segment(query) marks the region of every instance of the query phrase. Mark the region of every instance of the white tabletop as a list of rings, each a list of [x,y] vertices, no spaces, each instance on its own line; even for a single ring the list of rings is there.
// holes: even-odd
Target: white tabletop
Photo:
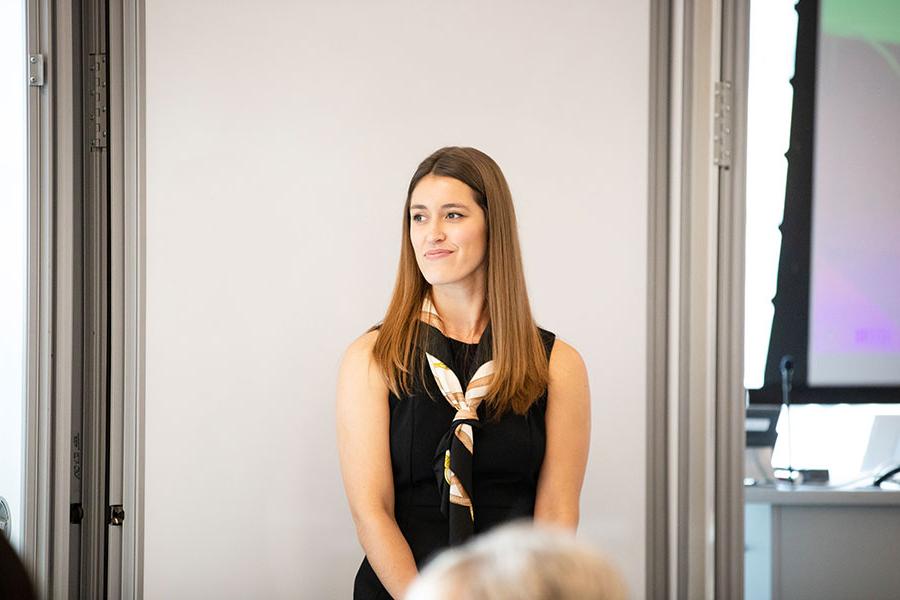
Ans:
[[[792,486],[780,484],[776,486],[745,486],[745,502],[755,504],[800,505],[877,505],[900,506],[900,490],[885,490],[874,488],[837,489],[824,486],[802,485]]]

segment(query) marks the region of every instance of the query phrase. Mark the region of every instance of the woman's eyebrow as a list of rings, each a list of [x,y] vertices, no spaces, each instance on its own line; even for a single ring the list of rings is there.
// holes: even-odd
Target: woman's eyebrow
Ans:
[[[442,209],[451,208],[464,208],[462,209],[469,208],[462,204],[454,203],[448,203],[441,206]],[[423,209],[427,210],[427,206],[420,204],[410,205],[410,209]]]

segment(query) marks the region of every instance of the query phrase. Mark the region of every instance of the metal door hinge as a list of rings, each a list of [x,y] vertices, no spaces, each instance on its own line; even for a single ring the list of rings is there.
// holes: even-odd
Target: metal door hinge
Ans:
[[[89,115],[91,126],[89,130],[92,135],[90,143],[91,150],[107,148],[108,126],[108,114],[107,63],[107,58],[105,54],[91,54],[88,79],[91,108]]]
[[[714,164],[724,169],[729,169],[732,163],[733,147],[733,95],[731,81],[717,81],[715,86],[714,131]]]
[[[121,526],[125,519],[125,512],[122,505],[112,505],[108,507],[107,516],[107,524],[115,526]]]
[[[33,54],[28,56],[28,82],[30,86],[43,86],[45,81],[44,76],[44,58],[42,54]]]

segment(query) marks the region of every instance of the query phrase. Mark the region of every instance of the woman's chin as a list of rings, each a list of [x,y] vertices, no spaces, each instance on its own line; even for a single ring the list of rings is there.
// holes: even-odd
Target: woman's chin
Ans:
[[[424,275],[427,282],[432,286],[437,286],[450,284],[454,283],[460,279],[458,277],[452,276],[442,273],[432,273]]]
[[[478,268],[460,273],[459,269],[448,269],[444,270],[436,269],[429,270],[428,272],[422,271],[423,277],[430,286],[439,286],[459,284],[472,280],[479,276],[484,277],[484,275],[479,273]]]

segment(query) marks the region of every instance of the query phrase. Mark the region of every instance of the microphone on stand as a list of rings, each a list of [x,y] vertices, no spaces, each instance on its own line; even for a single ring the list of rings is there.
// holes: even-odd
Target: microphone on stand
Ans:
[[[779,368],[780,369],[782,384],[782,403],[786,407],[788,454],[788,464],[787,468],[789,481],[793,484],[799,474],[794,471],[792,463],[792,437],[791,432],[790,397],[794,368],[794,358],[790,355],[784,355],[781,359]]]

